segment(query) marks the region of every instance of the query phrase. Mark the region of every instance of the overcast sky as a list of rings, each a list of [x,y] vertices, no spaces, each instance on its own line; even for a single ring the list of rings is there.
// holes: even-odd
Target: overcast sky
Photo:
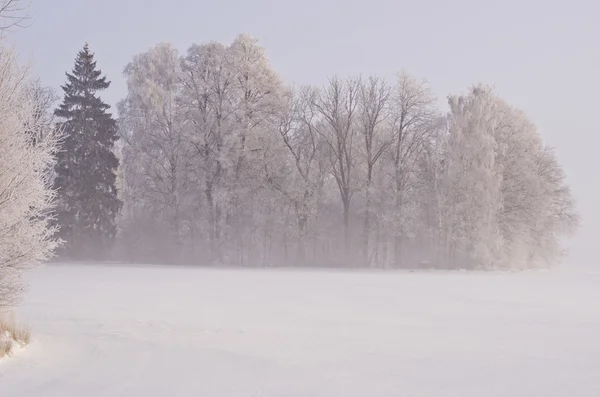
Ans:
[[[182,53],[191,44],[214,40],[228,43],[241,31],[258,37],[267,50],[273,66],[287,82],[321,84],[331,75],[374,74],[390,77],[402,69],[430,81],[442,104],[446,94],[464,92],[470,85],[480,82],[492,84],[505,99],[526,111],[539,128],[544,140],[555,147],[573,188],[584,223],[572,247],[569,262],[597,264],[596,253],[600,244],[600,158],[598,154],[600,103],[600,0],[510,0],[496,1],[474,0],[343,0],[251,0],[202,1],[198,0],[32,0],[33,17],[29,27],[13,33],[23,59],[31,59],[43,82],[58,89],[65,79],[64,73],[72,68],[75,55],[87,40],[99,66],[113,83],[103,96],[112,106],[126,93],[122,70],[135,54],[145,51],[160,41],[172,42]]]

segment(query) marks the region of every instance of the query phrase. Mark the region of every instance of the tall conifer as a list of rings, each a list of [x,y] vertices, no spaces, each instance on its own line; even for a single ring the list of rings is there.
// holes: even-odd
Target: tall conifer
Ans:
[[[116,171],[120,162],[114,152],[114,146],[118,138],[116,121],[109,112],[110,107],[96,94],[109,87],[110,83],[98,68],[87,42],[76,58],[74,67],[71,73],[66,73],[67,81],[62,88],[64,92],[63,102],[55,111],[55,115],[62,119],[59,124],[63,129],[64,138],[62,149],[57,157],[55,184],[58,196],[57,220],[60,227],[60,237],[65,241],[64,254],[76,258],[99,258],[111,244],[116,234],[115,218],[121,206],[116,187]]]

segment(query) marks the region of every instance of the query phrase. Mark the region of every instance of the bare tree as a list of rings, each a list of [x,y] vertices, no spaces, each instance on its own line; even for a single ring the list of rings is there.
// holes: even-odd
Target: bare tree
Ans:
[[[297,263],[304,264],[306,257],[306,243],[309,223],[315,219],[318,205],[317,200],[323,187],[325,174],[328,168],[325,159],[321,136],[316,132],[316,125],[319,115],[314,105],[315,98],[318,92],[310,87],[305,87],[298,91],[290,90],[286,99],[286,105],[275,125],[284,145],[290,164],[290,171],[283,175],[275,175],[273,170],[267,170],[267,183],[276,191],[292,206],[297,222],[298,248],[297,257]]]
[[[402,263],[402,247],[406,232],[404,225],[406,219],[402,216],[404,208],[407,204],[406,198],[411,188],[411,179],[414,175],[415,163],[425,144],[435,130],[434,123],[436,116],[434,105],[434,98],[425,82],[416,79],[405,73],[401,73],[398,77],[395,89],[392,95],[391,126],[393,130],[393,141],[391,154],[393,166],[393,182],[396,216],[394,248],[395,265],[399,267]]]
[[[371,202],[373,178],[373,173],[375,166],[382,156],[392,143],[393,136],[389,133],[390,129],[384,123],[390,114],[387,112],[389,104],[388,102],[391,95],[391,91],[385,81],[376,77],[371,77],[366,81],[362,81],[359,88],[359,106],[358,127],[364,139],[364,143],[366,170],[365,203],[364,232],[364,244],[363,251],[365,264],[369,266],[371,262],[370,245],[371,225],[373,216],[371,206]]]
[[[343,81],[334,76],[316,99],[314,105],[324,119],[323,125],[318,126],[317,130],[324,140],[328,148],[332,175],[335,179],[343,206],[344,241],[345,251],[349,249],[350,226],[349,222],[351,201],[356,190],[355,165],[356,159],[354,154],[356,144],[355,140],[356,134],[356,114],[360,89],[360,78],[351,78]]]

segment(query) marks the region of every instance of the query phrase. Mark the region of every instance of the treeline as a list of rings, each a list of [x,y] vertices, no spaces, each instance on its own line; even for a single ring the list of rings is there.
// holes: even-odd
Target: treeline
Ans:
[[[332,77],[324,87],[292,87],[285,84],[271,67],[264,48],[253,38],[242,34],[229,45],[213,42],[191,46],[184,55],[164,42],[135,57],[125,69],[127,96],[119,102],[117,120],[99,94],[110,86],[87,45],[78,53],[73,70],[67,74],[61,104],[54,109],[55,95],[37,82],[25,84],[11,52],[6,51],[1,72],[7,76],[0,90],[4,96],[2,142],[7,147],[0,153],[5,169],[0,175],[0,229],[8,231],[0,242],[1,272],[49,257],[57,246],[60,260],[114,260],[144,263],[181,263],[193,265],[363,267],[396,268],[471,268],[498,269],[542,266],[560,258],[562,237],[574,231],[578,220],[564,174],[551,148],[547,147],[525,114],[502,100],[488,86],[476,85],[462,95],[449,96],[447,109],[439,109],[427,83],[402,72],[391,82],[374,76]]]
[[[184,55],[165,42],[134,58],[125,69],[128,93],[118,106],[122,147],[118,194],[124,205],[118,217],[117,255],[130,261],[251,266],[313,266],[376,267],[503,268],[540,266],[559,258],[561,237],[574,230],[578,223],[569,189],[558,161],[524,113],[510,106],[486,86],[473,86],[466,94],[448,97],[449,109],[439,110],[427,83],[403,73],[392,82],[376,77],[331,78],[325,87],[288,87],[271,67],[264,48],[254,38],[241,34],[229,45],[213,42],[191,46]]]
[[[331,78],[324,87],[289,87],[271,67],[264,48],[252,37],[241,35],[228,45],[214,42],[191,46],[183,55],[165,42],[135,57],[125,69],[127,96],[119,103],[117,120],[99,94],[110,86],[87,45],[78,53],[73,70],[66,75],[61,104],[55,108],[56,94],[29,74],[3,33],[0,46],[0,309],[15,302],[22,288],[21,277],[25,269],[58,254],[61,260],[97,260],[249,266],[314,266],[416,268],[420,267],[505,269],[542,266],[560,258],[561,238],[576,230],[578,219],[562,168],[525,114],[502,100],[488,86],[476,85],[462,95],[448,96],[448,108],[439,109],[427,83],[402,72],[393,82],[375,77]],[[22,22],[17,0],[0,7],[1,32]]]

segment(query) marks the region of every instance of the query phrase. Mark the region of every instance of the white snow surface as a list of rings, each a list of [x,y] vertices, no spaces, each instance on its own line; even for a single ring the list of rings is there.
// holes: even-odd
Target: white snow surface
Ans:
[[[225,270],[176,267],[97,265],[52,265],[37,269],[29,274],[30,288],[26,300],[16,311],[17,319],[32,327],[32,344],[16,355],[0,361],[0,397],[191,396],[332,397],[336,396],[455,397],[579,397],[600,396],[600,270],[570,268],[514,273],[340,271],[298,270]]]

